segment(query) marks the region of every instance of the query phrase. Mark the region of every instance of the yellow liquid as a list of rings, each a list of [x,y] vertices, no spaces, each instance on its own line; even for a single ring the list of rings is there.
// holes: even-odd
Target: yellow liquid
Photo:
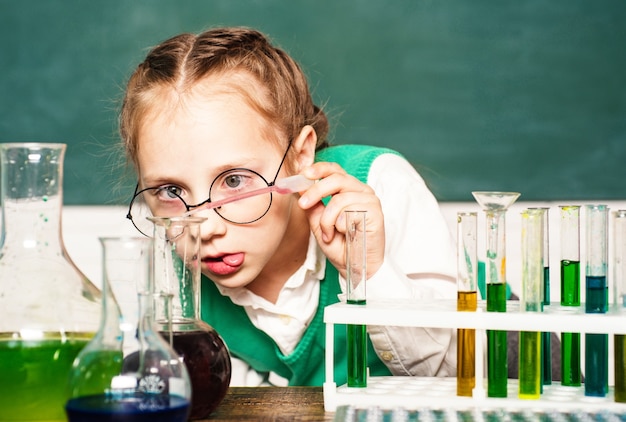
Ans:
[[[475,329],[457,329],[458,342],[457,351],[457,395],[471,397],[475,384]],[[477,307],[477,292],[458,292],[457,301],[457,311],[475,311]]]

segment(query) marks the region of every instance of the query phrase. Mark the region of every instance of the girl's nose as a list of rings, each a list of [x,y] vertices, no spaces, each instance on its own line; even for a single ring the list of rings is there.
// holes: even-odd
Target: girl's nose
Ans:
[[[201,223],[200,230],[200,235],[202,240],[207,240],[215,236],[225,235],[226,229],[226,222],[212,209],[198,211],[194,216],[206,218],[206,220]]]

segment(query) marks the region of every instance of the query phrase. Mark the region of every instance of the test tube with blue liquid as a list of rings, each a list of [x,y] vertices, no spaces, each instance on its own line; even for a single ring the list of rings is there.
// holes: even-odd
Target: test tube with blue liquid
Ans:
[[[580,307],[580,206],[574,205],[568,206],[560,206],[560,246],[561,250],[560,267],[560,305],[566,307]],[[561,383],[565,386],[580,386],[582,381],[580,348],[580,333],[561,333]]]
[[[608,309],[607,263],[608,259],[608,208],[604,205],[586,205],[586,290],[585,313],[606,313]],[[585,396],[605,397],[608,392],[608,334],[585,333]]]
[[[616,312],[626,315],[626,210],[619,210],[614,213],[614,266],[613,270],[614,278],[614,297]],[[626,403],[626,335],[617,333],[614,337],[614,398],[615,402]]]
[[[477,212],[458,212],[457,218],[457,311],[466,312],[476,312],[477,306]],[[457,395],[471,397],[476,382],[475,353],[475,329],[459,328],[457,332]]]
[[[544,234],[543,221],[544,210],[539,209],[526,209],[522,213],[522,291],[520,308],[521,312],[543,312],[543,299],[542,295],[544,266],[543,261]],[[542,385],[541,378],[541,332],[519,331],[519,399],[539,399]]]
[[[346,231],[345,237],[346,245],[347,291],[347,303],[357,306],[362,306],[366,304],[366,280],[367,276],[366,255],[366,211],[345,211]],[[366,325],[354,324],[347,324],[347,387],[363,388],[367,386],[367,334]]]

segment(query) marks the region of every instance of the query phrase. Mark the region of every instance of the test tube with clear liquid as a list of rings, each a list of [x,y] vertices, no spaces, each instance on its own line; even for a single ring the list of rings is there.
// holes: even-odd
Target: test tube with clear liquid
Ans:
[[[606,313],[608,309],[608,294],[607,273],[608,251],[608,209],[606,205],[587,205],[586,210],[586,290],[585,313]],[[585,396],[605,397],[608,392],[608,334],[585,333]]]
[[[614,213],[613,225],[614,223],[614,266],[613,270],[614,278],[614,299],[616,312],[626,315],[626,210],[619,210]],[[615,402],[626,403],[626,335],[617,333],[614,337],[614,398]]]
[[[543,220],[544,210],[538,209],[526,209],[522,213],[522,291],[520,307],[521,312],[543,312],[543,280],[544,266],[543,259],[544,235]],[[542,361],[541,352],[541,332],[519,331],[519,399],[539,399],[542,385],[541,378]]]
[[[358,306],[366,305],[366,279],[367,275],[366,256],[366,211],[348,211],[344,212],[346,224],[346,258],[347,280],[347,303]],[[367,336],[366,325],[354,324],[347,324],[347,387],[367,388]]]
[[[486,216],[487,241],[486,264],[487,312],[506,312],[506,232],[505,217],[507,209],[516,201],[520,194],[516,192],[472,192],[475,199],[485,212]],[[508,368],[507,337],[507,332],[502,330],[487,330],[488,348],[487,352],[488,380],[488,397],[507,397]]]
[[[560,246],[561,250],[560,265],[560,305],[566,307],[580,307],[580,206],[571,205],[569,206],[560,206]],[[561,384],[565,386],[580,386],[582,381],[581,364],[581,352],[580,333],[562,332],[561,337]]]
[[[468,312],[476,312],[477,306],[477,212],[458,212],[457,218],[457,311]],[[457,396],[471,396],[476,382],[475,353],[475,329],[459,328],[457,332]]]

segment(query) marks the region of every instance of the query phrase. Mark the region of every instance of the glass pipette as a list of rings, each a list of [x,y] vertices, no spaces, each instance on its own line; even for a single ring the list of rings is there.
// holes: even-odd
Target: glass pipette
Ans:
[[[281,194],[287,194],[301,192],[307,189],[315,183],[315,182],[301,175],[295,175],[275,180],[275,184],[248,192],[240,194],[213,202],[209,202],[187,212],[182,216],[190,216],[203,210],[217,208],[229,203],[272,192],[275,192]]]

